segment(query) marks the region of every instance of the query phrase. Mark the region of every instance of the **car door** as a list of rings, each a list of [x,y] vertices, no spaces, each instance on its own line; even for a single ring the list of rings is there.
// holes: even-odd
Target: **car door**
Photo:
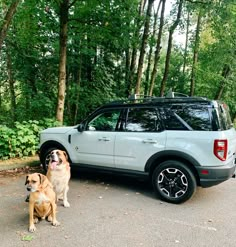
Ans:
[[[166,139],[166,133],[167,132],[163,131],[157,109],[154,107],[134,107],[128,109],[126,113],[126,117],[121,130],[117,135],[115,142],[115,165],[117,168],[144,171],[144,168],[147,161],[152,155],[165,149]]]
[[[114,144],[116,135],[116,131],[119,118],[121,110],[117,109],[110,109],[106,110],[102,110],[98,112],[86,123],[84,131],[75,133],[71,139],[71,143],[72,147],[75,151],[76,155],[75,160],[76,163],[93,165],[97,166],[114,167]]]

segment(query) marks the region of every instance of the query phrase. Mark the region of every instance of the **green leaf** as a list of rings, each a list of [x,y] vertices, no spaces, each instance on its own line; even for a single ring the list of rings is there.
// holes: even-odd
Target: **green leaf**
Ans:
[[[32,241],[34,237],[31,235],[26,235],[22,237],[22,241]]]

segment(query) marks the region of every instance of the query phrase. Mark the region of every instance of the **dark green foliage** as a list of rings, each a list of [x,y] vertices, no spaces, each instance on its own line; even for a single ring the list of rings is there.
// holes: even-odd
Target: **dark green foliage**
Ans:
[[[38,149],[39,139],[39,132],[44,129],[50,127],[58,126],[58,124],[55,120],[51,119],[43,119],[39,121],[33,120],[24,121],[21,123],[16,121],[13,128],[8,127],[5,125],[0,125],[0,159],[6,159],[16,157],[21,157],[26,156],[35,155]]]

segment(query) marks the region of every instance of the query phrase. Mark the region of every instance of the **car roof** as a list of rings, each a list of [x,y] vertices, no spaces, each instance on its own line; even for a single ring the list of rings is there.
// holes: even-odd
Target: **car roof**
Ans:
[[[118,100],[110,102],[102,106],[101,108],[106,108],[121,107],[140,106],[150,106],[170,104],[191,104],[196,103],[203,104],[210,104],[211,100],[208,99],[204,97],[156,97],[146,97],[142,98],[131,98],[122,100]]]

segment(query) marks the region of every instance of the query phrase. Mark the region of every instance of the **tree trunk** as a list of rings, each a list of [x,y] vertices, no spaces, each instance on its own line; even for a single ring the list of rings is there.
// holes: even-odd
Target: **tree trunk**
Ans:
[[[129,75],[127,87],[127,95],[128,97],[131,93],[132,88],[133,84],[135,71],[137,56],[137,41],[134,41],[131,58],[129,73]],[[139,11],[139,15],[137,19],[136,29],[134,35],[134,39],[140,40],[139,39],[139,33],[141,28],[140,21],[142,14],[143,16],[143,11],[145,4],[145,0],[140,0]]]
[[[79,56],[79,62],[77,71],[76,86],[76,97],[75,106],[74,121],[74,125],[77,124],[77,121],[79,109],[79,94],[80,90],[81,74],[81,66],[82,60],[81,62],[82,56]]]
[[[9,27],[9,26],[14,14],[15,14],[16,10],[17,7],[20,1],[21,0],[13,0],[4,18],[3,24],[2,25],[0,29],[0,50],[1,52],[2,45],[7,33],[7,31]]]
[[[183,91],[185,82],[186,74],[185,76],[186,68],[187,59],[188,51],[188,42],[190,21],[190,13],[188,10],[187,19],[187,25],[186,29],[185,44],[184,53],[183,68],[183,81],[181,83],[180,87],[181,91]]]
[[[151,44],[148,57],[148,62],[146,72],[145,85],[144,94],[147,95],[148,93],[149,81],[150,77],[150,73],[152,61],[153,53],[153,47]],[[156,36],[157,26],[158,15],[160,7],[162,0],[160,0],[158,4],[158,6],[155,14],[153,28],[152,38],[155,39]]]
[[[146,17],[142,42],[140,53],[139,61],[138,66],[137,77],[135,94],[140,94],[141,81],[142,79],[143,65],[144,61],[145,53],[146,48],[149,34],[149,30],[151,14],[153,4],[154,0],[148,0],[148,4]]]
[[[164,23],[164,19],[165,7],[166,0],[162,0],[162,5],[160,21],[159,30],[156,44],[156,48],[154,62],[153,70],[151,75],[150,88],[149,95],[152,96],[155,82],[157,74],[157,66],[160,58],[161,42],[162,35]]]
[[[170,28],[169,33],[168,46],[167,51],[165,64],[165,68],[163,78],[161,83],[160,96],[162,97],[164,94],[166,83],[168,76],[169,72],[169,68],[171,55],[172,46],[173,36],[174,32],[178,25],[180,21],[182,11],[183,1],[184,0],[180,0],[179,2],[178,9],[177,17],[173,24]]]
[[[13,76],[12,64],[11,55],[10,55],[8,47],[7,48],[6,54],[7,56],[7,69],[9,85],[10,92],[11,106],[11,114],[12,120],[14,123],[17,119],[16,118],[16,101],[14,85],[15,82]]]
[[[191,76],[190,83],[191,81],[190,88],[190,96],[192,96],[194,95],[195,85],[195,80],[196,70],[198,58],[199,46],[200,42],[200,38],[199,33],[200,35],[201,20],[202,14],[200,9],[198,16],[197,25],[196,29],[195,40],[193,56],[193,60]]]
[[[59,69],[58,90],[58,100],[56,118],[62,125],[63,123],[64,108],[65,102],[66,80],[66,66],[67,46],[67,38],[68,20],[69,0],[63,0],[60,4],[60,48],[59,57],[60,55],[59,62]]]
[[[217,93],[215,97],[215,100],[220,100],[222,96],[226,83],[226,80],[229,75],[231,71],[230,66],[227,64],[225,64],[223,68],[222,74],[221,74],[223,78],[220,83],[220,86]]]
[[[128,47],[125,51],[125,79],[126,91],[125,93],[127,97],[128,97],[130,93],[130,87],[129,89],[130,82],[129,84],[130,72],[130,54],[129,49]]]

